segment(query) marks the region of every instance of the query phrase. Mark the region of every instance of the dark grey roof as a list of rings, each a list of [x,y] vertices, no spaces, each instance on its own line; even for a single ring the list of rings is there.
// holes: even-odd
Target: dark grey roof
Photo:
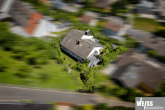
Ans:
[[[66,3],[60,0],[52,0],[52,3],[55,8],[59,8],[67,5]]]
[[[7,13],[8,13],[12,5],[15,0],[7,0],[3,1],[3,2],[1,6],[0,12]]]
[[[32,13],[36,12],[33,7],[26,3],[21,2],[20,0],[16,0],[12,6],[10,12],[11,15],[14,20],[20,25],[24,27],[25,27],[29,20]]]
[[[150,61],[151,60],[146,60],[147,56],[145,59],[141,57],[139,56],[143,54],[141,54],[136,51],[130,51],[128,52],[123,54],[123,55],[119,60],[116,65],[117,65],[119,69],[114,72],[110,78],[117,79],[122,82],[122,85],[126,87],[135,87],[140,83],[142,83],[148,86],[154,90],[158,88],[158,86],[162,83],[165,72],[162,67],[160,68],[158,68],[152,65]],[[157,62],[152,62],[155,63]]]
[[[154,8],[155,7],[155,3],[147,0],[142,0],[140,4],[138,4],[138,6],[143,7],[150,8]]]
[[[71,51],[78,56],[85,60],[93,49],[95,47],[102,47],[101,45],[92,41],[88,40],[81,39],[81,37],[86,33],[83,31],[79,30],[71,29],[66,36],[60,43],[60,45],[61,45],[67,49]],[[76,43],[80,40],[81,41],[81,45],[79,45]]]
[[[52,104],[46,103],[25,103],[21,102],[23,103],[19,102],[0,102],[0,110],[51,110],[52,106]]]
[[[118,70],[114,72],[111,77],[112,78],[116,79],[120,77],[127,69],[132,63],[130,63],[128,64],[123,66],[118,69],[116,69]]]
[[[161,16],[165,16],[165,7],[164,9],[165,5],[165,1],[163,0],[157,0],[158,6],[158,11],[159,11]]]

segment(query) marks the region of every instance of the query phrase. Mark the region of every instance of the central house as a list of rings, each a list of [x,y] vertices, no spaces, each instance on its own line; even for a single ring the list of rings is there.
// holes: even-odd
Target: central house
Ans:
[[[99,42],[100,41],[96,39],[93,37],[94,36],[90,34],[90,30],[83,31],[81,30],[71,29],[67,34],[65,37],[65,38],[62,39],[60,43],[61,49],[73,57],[78,60],[82,63],[85,62],[86,58],[87,59],[91,62],[88,65],[88,67],[91,67],[95,65],[100,61],[98,56],[104,47],[105,46],[103,46],[97,42]]]

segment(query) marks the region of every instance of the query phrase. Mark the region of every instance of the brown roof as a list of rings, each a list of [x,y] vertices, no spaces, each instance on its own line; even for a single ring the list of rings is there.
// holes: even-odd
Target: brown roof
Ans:
[[[102,47],[101,45],[90,40],[84,39],[86,40],[80,38],[86,33],[83,31],[79,30],[71,29],[67,34],[65,38],[61,40],[63,41],[60,42],[60,45],[64,47],[72,52],[81,58],[85,60],[90,53],[93,49],[95,47]],[[82,45],[81,46],[76,43],[80,40]]]
[[[152,37],[145,40],[145,41],[141,43],[142,45],[146,47],[157,51],[159,55],[164,56],[165,56],[165,38],[154,38]]]
[[[123,26],[110,22],[107,22],[105,26],[105,28],[110,29],[110,30],[118,32]]]
[[[155,90],[161,84],[162,84],[163,79],[165,75],[165,70],[163,69],[164,65],[149,58],[135,50],[122,54],[124,55],[118,60],[117,64],[116,64],[119,69],[114,73],[113,73],[111,77],[113,78],[122,80],[125,85],[129,87],[130,86],[133,84],[137,85],[136,86],[140,83],[142,83],[146,85]],[[153,64],[157,64],[163,68],[161,68],[159,69],[153,66],[153,65],[147,62],[151,61],[156,62]],[[129,77],[129,73],[135,73],[137,77],[132,79],[132,78]],[[137,68],[132,69],[133,71],[132,70],[131,72],[131,68],[135,66],[136,67],[136,64],[138,68]],[[150,60],[146,60],[147,57]],[[124,78],[121,78],[122,77]]]
[[[85,15],[84,15],[80,18],[80,20],[88,23],[92,22],[90,21],[94,19],[93,18],[89,16]]]
[[[98,0],[94,5],[95,7],[102,8],[107,8],[109,4],[109,0]]]
[[[165,7],[164,9],[165,5],[165,1],[163,0],[156,0],[158,4],[158,11],[159,11],[161,16],[165,16]]]

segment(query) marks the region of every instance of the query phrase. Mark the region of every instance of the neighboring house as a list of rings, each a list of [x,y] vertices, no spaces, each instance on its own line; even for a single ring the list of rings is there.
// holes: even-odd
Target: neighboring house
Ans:
[[[165,46],[164,48],[165,44],[165,38],[156,36],[147,32],[136,30],[133,31],[133,29],[131,33],[130,29],[127,34],[134,38],[134,39],[138,40],[138,45],[137,50],[141,52],[146,52],[148,50],[153,50],[157,51],[158,55],[163,56],[165,56]]]
[[[87,58],[90,62],[88,66],[88,67],[90,66],[91,67],[95,65],[100,61],[98,57],[98,56],[104,47],[105,46],[103,46],[97,42],[99,42],[100,41],[96,39],[93,37],[94,36],[90,34],[90,30],[85,31],[85,32],[81,30],[79,30],[71,29],[65,37],[65,38],[62,39],[60,43],[61,47],[61,49],[70,55],[74,58],[78,60],[83,63]]]
[[[157,8],[157,13],[158,17],[160,20],[161,22],[161,20],[165,22],[165,0],[156,0],[157,2],[158,7]]]
[[[30,5],[26,3],[22,2],[19,0],[2,0],[0,1],[4,4],[3,5],[1,9],[1,13],[3,14],[7,14],[10,15],[10,19],[11,18],[13,23],[15,24],[17,28],[12,27],[13,32],[20,35],[25,36],[33,36],[40,37],[48,35],[52,32],[56,32],[61,31],[61,27],[60,29],[59,26],[51,22],[51,19],[42,15],[42,14],[38,12]]]
[[[135,50],[131,50],[131,51],[124,53],[118,60],[115,65],[116,70],[110,72],[111,76],[110,77],[116,81],[116,82],[122,86],[130,88],[130,87],[137,88],[141,89],[147,92],[152,93],[162,84],[163,80],[165,77],[165,73],[164,65],[158,62],[157,62],[143,54],[142,54]]]
[[[88,24],[91,26],[95,26],[97,24],[97,20],[95,18],[85,15],[83,15],[80,19],[83,23],[87,23]]]
[[[1,102],[0,105],[0,110],[52,110],[53,106],[53,104],[47,103],[34,103],[20,102]]]
[[[124,25],[120,25],[113,22],[107,22],[104,27],[103,32],[106,36],[120,40],[121,40],[125,39],[121,37],[122,35],[126,34],[126,32],[128,28],[127,29]]]
[[[10,8],[12,5],[14,1],[15,0],[0,0],[0,21],[5,19],[10,18],[10,13],[9,15]]]
[[[114,1],[112,0],[99,0],[95,2],[93,6],[98,9],[100,9],[104,11],[105,11],[109,10],[110,6],[109,5]]]
[[[51,3],[53,6],[51,7],[56,8],[64,11],[71,12],[78,12],[79,10],[79,8],[78,7],[74,7],[71,5],[66,3],[61,0],[52,0]]]
[[[148,0],[141,0],[139,4],[137,5],[136,10],[138,11],[135,11],[139,14],[143,14],[148,15],[144,17],[148,17],[152,18],[156,19],[155,18],[160,21],[163,22],[165,21],[165,7],[164,9],[165,5],[165,1],[163,0],[152,0],[154,1]],[[152,16],[154,17],[151,17]]]
[[[147,14],[155,14],[155,12],[156,11],[152,10],[156,8],[155,2],[152,2],[148,0],[141,0],[141,1],[137,6],[137,12],[140,13],[144,14],[142,13]]]
[[[165,56],[165,38],[159,38],[161,37],[157,38],[152,37],[150,38],[149,38],[144,41],[139,43],[139,48],[138,48],[141,52],[145,52],[147,50],[153,50],[157,51],[158,55],[163,56]]]

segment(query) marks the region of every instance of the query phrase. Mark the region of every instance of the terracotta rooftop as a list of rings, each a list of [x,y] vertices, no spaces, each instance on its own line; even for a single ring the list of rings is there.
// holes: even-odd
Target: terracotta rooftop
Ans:
[[[30,16],[31,20],[30,18],[29,20],[26,27],[25,28],[26,31],[30,34],[32,34],[35,30],[38,24],[40,19],[44,17],[40,14],[38,13],[34,13]]]
[[[92,21],[90,20],[93,20],[93,18],[89,16],[85,15],[83,15],[80,19],[80,20],[88,23]]]
[[[118,32],[123,26],[110,22],[107,22],[105,26],[105,28],[110,29],[110,30]]]

